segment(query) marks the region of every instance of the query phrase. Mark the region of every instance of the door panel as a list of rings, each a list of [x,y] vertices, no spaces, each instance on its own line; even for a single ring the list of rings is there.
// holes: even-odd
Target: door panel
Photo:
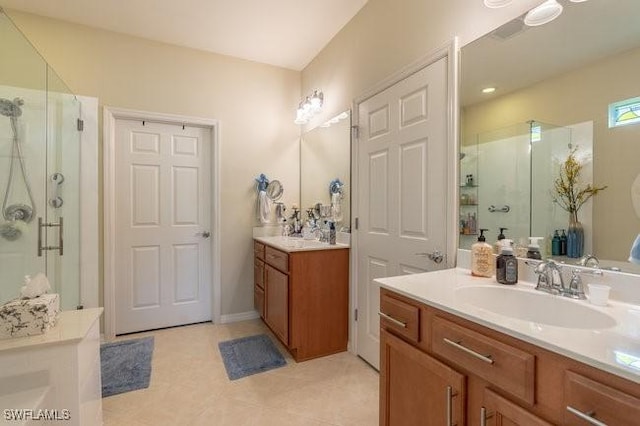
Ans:
[[[210,163],[211,137],[209,129],[118,119],[116,123],[116,234],[115,238],[116,256],[116,334],[166,327],[211,320],[210,240],[202,233],[210,231]]]
[[[441,59],[363,102],[359,105],[358,172],[358,210],[359,214],[357,295],[358,303],[357,353],[375,367],[379,365],[379,345],[378,326],[379,288],[373,279],[396,275],[437,270],[445,267],[446,263],[437,264],[418,253],[446,252],[447,124],[447,59]]]

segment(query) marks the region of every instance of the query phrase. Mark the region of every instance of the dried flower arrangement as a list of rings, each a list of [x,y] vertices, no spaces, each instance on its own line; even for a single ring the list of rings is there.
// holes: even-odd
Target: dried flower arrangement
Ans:
[[[561,166],[559,173],[559,177],[554,180],[554,192],[552,195],[553,201],[566,211],[575,216],[580,208],[593,196],[608,187],[606,186],[596,187],[591,184],[581,185],[580,181],[580,177],[583,166],[576,157],[577,146],[570,151],[568,156]]]

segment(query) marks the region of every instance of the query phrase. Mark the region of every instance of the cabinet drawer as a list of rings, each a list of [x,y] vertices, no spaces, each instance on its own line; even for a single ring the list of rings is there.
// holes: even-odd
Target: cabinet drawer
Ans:
[[[432,325],[431,346],[434,353],[454,363],[494,385],[500,389],[530,404],[534,402],[535,356],[531,354],[500,342],[477,332],[467,329],[445,319],[435,316]]]
[[[565,425],[582,425],[595,424],[581,418],[580,413],[608,425],[637,425],[640,418],[640,399],[634,397],[618,390],[570,371],[565,371],[564,402],[565,411],[564,415]]]
[[[287,274],[288,270],[289,262],[287,253],[280,251],[266,245],[265,252],[265,261],[269,264]]]
[[[257,258],[264,260],[265,249],[265,245],[259,242],[255,241],[254,242],[254,256]]]
[[[419,315],[420,311],[418,307],[403,301],[394,298],[383,292],[381,295],[380,306],[380,322],[381,326],[412,341],[419,342]]]

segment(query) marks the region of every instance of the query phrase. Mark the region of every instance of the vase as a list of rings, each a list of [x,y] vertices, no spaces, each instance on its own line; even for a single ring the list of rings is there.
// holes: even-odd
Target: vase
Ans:
[[[584,252],[584,229],[577,217],[577,212],[570,212],[569,223],[567,234],[567,256],[570,258],[579,258],[583,256]]]

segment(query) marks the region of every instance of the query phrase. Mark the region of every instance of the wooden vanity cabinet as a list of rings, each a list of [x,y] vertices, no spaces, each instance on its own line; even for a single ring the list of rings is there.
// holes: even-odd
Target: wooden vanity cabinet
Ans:
[[[566,357],[408,298],[386,289],[381,289],[381,314],[380,425],[423,425],[436,424],[479,425],[514,425],[531,426],[554,425],[584,425],[595,424],[580,418],[580,412],[608,425],[640,425],[640,385]],[[442,410],[447,410],[447,399],[442,394],[441,386],[451,386],[460,398],[452,400],[452,422],[442,421]],[[446,371],[451,370],[463,378],[463,385],[456,385],[450,376],[447,385],[434,370]],[[430,406],[428,411],[413,407],[421,402]],[[439,365],[431,370],[428,366]]]
[[[261,316],[266,324],[290,352],[296,361],[302,361],[347,350],[348,334],[348,298],[349,252],[348,248],[285,252],[254,240],[254,292],[257,310],[263,309]],[[259,280],[263,280],[263,302],[259,302]],[[262,260],[257,256],[264,252]]]
[[[265,307],[265,293],[264,288],[265,266],[264,258],[265,252],[265,245],[258,242],[254,242],[254,307],[262,319],[264,319]]]
[[[465,406],[466,384],[464,375],[430,356],[383,329],[381,329],[381,356],[380,371],[381,375],[380,398],[380,425],[409,426],[414,425],[437,426],[449,424],[465,425]]]

